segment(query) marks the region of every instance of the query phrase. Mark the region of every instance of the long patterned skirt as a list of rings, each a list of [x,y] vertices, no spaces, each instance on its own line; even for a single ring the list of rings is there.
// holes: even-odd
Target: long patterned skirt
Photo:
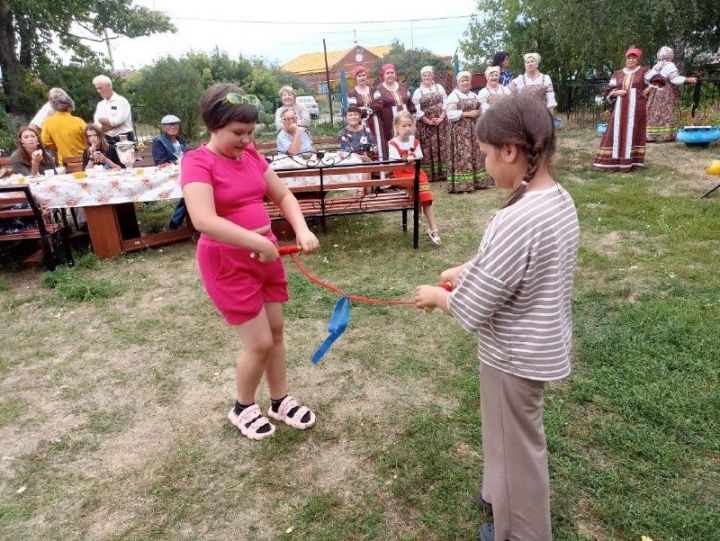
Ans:
[[[449,193],[460,193],[488,187],[494,183],[485,170],[485,157],[479,150],[474,129],[476,119],[468,118],[463,118],[458,121],[449,123],[449,175],[450,185],[448,189]]]
[[[417,121],[417,135],[422,144],[424,158],[422,167],[432,182],[447,180],[447,163],[446,165],[448,130],[448,123],[447,119],[438,125],[429,125],[421,121]]]
[[[647,141],[652,142],[670,142],[675,140],[676,132],[675,118],[679,96],[679,87],[670,83],[668,83],[657,89],[648,100],[647,109]]]

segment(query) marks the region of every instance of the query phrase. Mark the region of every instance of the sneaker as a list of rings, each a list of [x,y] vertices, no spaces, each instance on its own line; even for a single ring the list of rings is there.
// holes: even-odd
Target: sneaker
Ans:
[[[436,229],[435,231],[428,230],[427,233],[432,243],[436,245],[442,245],[442,241],[440,237],[439,233]]]

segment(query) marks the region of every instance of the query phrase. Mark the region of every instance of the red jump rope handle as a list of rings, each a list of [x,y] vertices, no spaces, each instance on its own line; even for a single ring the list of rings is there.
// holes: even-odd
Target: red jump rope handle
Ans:
[[[451,292],[453,288],[452,284],[450,281],[447,281],[440,283],[439,286],[449,292]],[[434,308],[425,308],[425,312],[427,313],[431,313],[432,312]]]
[[[282,246],[278,248],[278,251],[281,256],[291,254],[298,253],[302,250],[299,246],[295,245],[285,245],[287,246]]]

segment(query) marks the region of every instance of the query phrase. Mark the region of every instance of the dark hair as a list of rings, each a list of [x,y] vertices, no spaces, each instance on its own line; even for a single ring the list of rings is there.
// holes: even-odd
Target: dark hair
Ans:
[[[203,120],[208,130],[213,131],[222,128],[231,122],[235,121],[243,123],[257,123],[259,118],[257,110],[254,106],[248,103],[234,104],[227,100],[228,94],[245,94],[240,88],[234,85],[225,83],[216,83],[206,89],[201,100],[201,110]]]
[[[348,107],[345,113],[346,115],[349,113],[356,113],[362,115],[362,111],[361,110],[358,106],[354,105],[352,105]]]
[[[556,141],[553,118],[544,103],[532,96],[520,94],[500,100],[484,113],[476,125],[476,135],[481,142],[497,147],[507,144],[516,145],[526,156],[528,167],[521,184],[511,193],[504,207],[511,205],[521,198],[527,189],[527,184],[532,181],[541,165],[549,166],[556,149]]]
[[[501,66],[502,62],[510,55],[505,51],[497,51],[493,56],[491,66]]]
[[[46,156],[45,151],[40,136],[34,128],[24,125],[19,128],[17,132],[18,148],[19,161],[30,168],[32,162],[30,154],[22,145],[21,137],[22,133],[29,131],[34,132],[38,140],[38,149],[43,150],[43,160]]]
[[[109,145],[101,129],[96,124],[92,123],[88,123],[85,127],[83,133],[85,143],[88,148],[90,147],[90,143],[87,136],[89,130],[95,132],[98,137],[98,142],[96,146],[96,150],[106,154],[109,149]]]

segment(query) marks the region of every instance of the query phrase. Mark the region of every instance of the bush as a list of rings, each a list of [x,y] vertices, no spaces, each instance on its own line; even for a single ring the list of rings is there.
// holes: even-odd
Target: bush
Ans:
[[[19,119],[6,113],[1,107],[0,109],[0,156],[10,155],[17,147],[17,141],[16,134],[20,124]]]

